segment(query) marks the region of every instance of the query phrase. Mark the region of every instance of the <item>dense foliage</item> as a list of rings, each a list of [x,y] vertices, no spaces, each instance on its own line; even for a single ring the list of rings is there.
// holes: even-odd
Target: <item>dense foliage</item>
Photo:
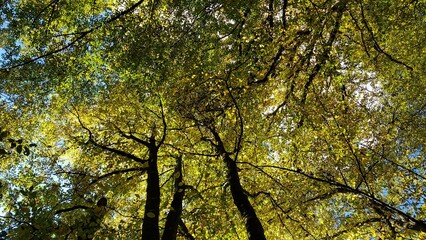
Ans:
[[[242,1],[114,0],[8,0],[0,6],[0,201],[0,239],[348,239],[426,239],[426,167],[424,146],[426,142],[426,0],[246,0]]]

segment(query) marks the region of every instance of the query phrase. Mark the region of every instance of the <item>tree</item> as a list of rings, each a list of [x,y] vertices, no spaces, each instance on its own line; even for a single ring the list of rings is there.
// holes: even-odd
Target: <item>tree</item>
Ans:
[[[0,9],[3,22],[1,29],[1,105],[12,114],[2,124],[15,135],[37,145],[33,153],[28,142],[2,149],[3,235],[9,238],[64,238],[87,239],[106,237],[153,239],[199,238],[298,239],[423,238],[426,231],[424,199],[425,89],[424,57],[426,1],[299,1],[275,0],[230,2],[226,1],[79,1],[53,1],[7,1]],[[6,131],[1,131],[0,143],[6,139]]]

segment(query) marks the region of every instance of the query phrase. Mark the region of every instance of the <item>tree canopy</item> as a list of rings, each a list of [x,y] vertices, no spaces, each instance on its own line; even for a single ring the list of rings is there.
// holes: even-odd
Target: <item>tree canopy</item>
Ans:
[[[0,239],[324,239],[426,239],[426,149],[426,1],[422,0],[245,0],[241,1],[113,0],[76,1],[56,0],[7,0],[0,7]]]

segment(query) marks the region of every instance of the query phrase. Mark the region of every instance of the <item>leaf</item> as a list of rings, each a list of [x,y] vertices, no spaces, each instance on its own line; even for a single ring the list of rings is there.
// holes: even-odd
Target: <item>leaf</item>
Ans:
[[[0,133],[0,141],[1,141],[10,134],[8,133],[10,132],[4,131]]]
[[[16,149],[16,152],[20,154],[22,152],[23,148],[23,146],[22,145],[18,145]]]
[[[16,141],[13,139],[9,138],[8,141],[10,144],[11,148],[15,148],[16,146]]]
[[[8,152],[4,149],[0,149],[0,155],[8,154],[6,153]]]
[[[99,199],[97,203],[98,208],[99,207],[103,206],[107,206],[107,198],[103,197]]]
[[[149,162],[147,161],[142,164],[142,168],[148,168],[149,166]]]
[[[150,218],[155,218],[155,214],[151,212],[149,212],[145,215]]]
[[[30,152],[29,148],[25,146],[24,149],[24,155],[28,156],[30,153]]]

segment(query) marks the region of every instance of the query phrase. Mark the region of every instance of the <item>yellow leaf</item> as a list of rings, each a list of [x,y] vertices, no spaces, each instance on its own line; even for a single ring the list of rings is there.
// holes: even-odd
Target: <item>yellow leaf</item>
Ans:
[[[150,218],[155,218],[155,214],[151,212],[149,212],[145,215]]]

